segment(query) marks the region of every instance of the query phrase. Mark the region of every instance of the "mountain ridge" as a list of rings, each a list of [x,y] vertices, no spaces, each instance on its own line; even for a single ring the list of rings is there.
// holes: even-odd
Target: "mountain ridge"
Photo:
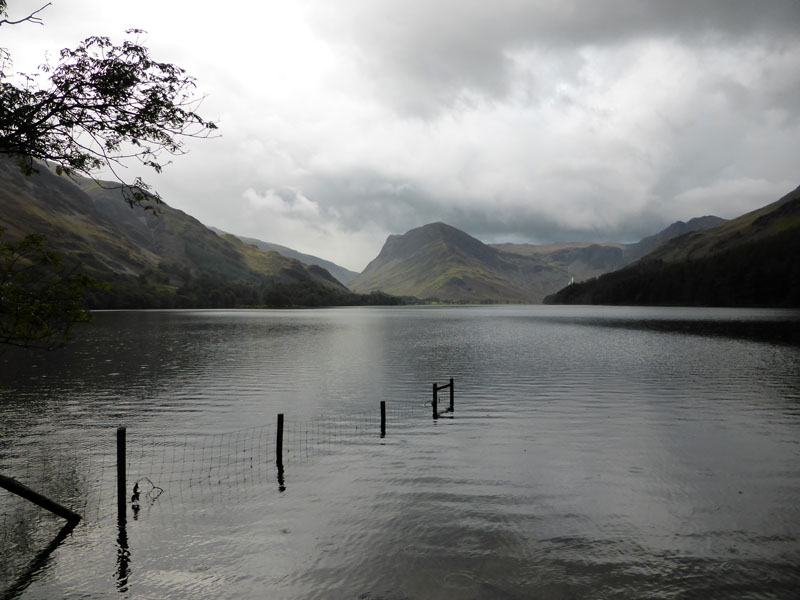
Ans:
[[[350,283],[352,289],[361,292],[378,290],[397,295],[454,302],[519,302],[538,303],[573,279],[592,278],[633,262],[664,241],[684,232],[711,227],[726,220],[708,216],[673,223],[665,229],[634,244],[606,243],[566,243],[540,246],[529,244],[485,244],[467,233],[441,222],[435,222],[410,230],[403,235],[393,234],[388,236],[378,256],[369,263],[363,272]]]
[[[439,221],[389,236],[377,256],[350,283],[353,290],[362,293],[380,292],[426,300],[454,302],[536,302],[669,303],[729,302],[733,305],[792,305],[800,288],[794,264],[782,252],[794,258],[800,224],[800,186],[777,201],[730,221],[707,215],[676,223],[631,245],[612,242],[543,245],[517,244],[487,244],[456,228]],[[110,189],[89,180],[61,178],[42,166],[41,173],[25,178],[10,159],[0,159],[0,226],[10,242],[28,233],[45,233],[53,247],[91,274],[112,281],[119,291],[114,298],[95,298],[95,307],[123,307],[132,297],[136,306],[173,307],[201,305],[221,306],[293,303],[292,296],[304,298],[300,304],[317,305],[331,300],[353,302],[353,294],[341,283],[346,274],[336,277],[323,266],[331,263],[322,259],[313,266],[279,252],[317,259],[275,244],[213,231],[195,218],[166,204],[158,205],[159,215],[127,206],[118,189]],[[725,301],[702,289],[691,269],[716,282],[730,299]],[[609,280],[631,288],[639,275],[649,282],[633,296],[608,291]],[[789,273],[788,291],[764,279],[761,270],[778,280]],[[581,274],[599,273],[574,286],[562,287]],[[639,256],[623,268],[608,274],[611,265]],[[657,296],[664,285],[659,279],[670,282],[672,296]],[[696,288],[690,294],[680,286],[678,274]],[[776,297],[772,300],[751,290],[760,286]],[[381,302],[387,298],[375,295],[359,302]],[[606,291],[596,295],[597,285],[599,280]],[[754,256],[767,265],[756,268]],[[737,270],[747,276],[737,282]]]
[[[531,244],[495,244],[491,246],[501,250],[526,255],[540,255],[552,265],[566,269],[572,278],[579,281],[595,277],[621,268],[634,262],[670,239],[689,232],[706,229],[725,222],[725,219],[713,216],[691,218],[688,222],[676,221],[657,233],[646,237],[635,243],[605,242],[584,242],[537,245]]]
[[[800,264],[795,258],[800,255],[800,186],[775,202],[708,229],[690,232],[667,241],[640,259],[624,268],[581,283],[568,286],[546,298],[544,302],[554,304],[583,304],[794,307],[800,306]]]

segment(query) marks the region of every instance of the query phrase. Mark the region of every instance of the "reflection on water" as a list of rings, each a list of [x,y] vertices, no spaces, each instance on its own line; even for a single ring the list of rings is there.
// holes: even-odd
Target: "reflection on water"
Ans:
[[[20,597],[34,579],[38,573],[42,571],[47,565],[52,554],[71,533],[75,529],[77,522],[71,521],[67,521],[49,544],[36,553],[24,569],[16,574],[11,584],[4,587],[2,599],[9,599]]]
[[[116,587],[119,592],[128,592],[128,581],[130,574],[130,567],[131,557],[127,533],[127,518],[125,514],[121,513],[118,518],[117,553],[117,580]]]
[[[59,524],[0,496],[0,540],[15,558],[0,565],[0,595],[24,575],[22,598],[80,597],[181,598],[500,598],[715,597],[794,598],[800,583],[800,404],[798,314],[789,311],[552,307],[419,307],[293,311],[210,311],[103,313],[71,348],[35,360],[5,353],[0,387],[0,471],[35,480],[57,498],[82,504],[89,517],[28,575],[25,570],[58,531]],[[139,510],[117,517],[114,481],[114,433],[119,424],[129,427],[129,487],[147,477],[164,490],[157,498],[140,497]],[[432,419],[431,384],[455,377],[455,411]],[[283,460],[277,462],[276,415],[286,414]],[[381,429],[380,401],[386,401],[385,436]]]

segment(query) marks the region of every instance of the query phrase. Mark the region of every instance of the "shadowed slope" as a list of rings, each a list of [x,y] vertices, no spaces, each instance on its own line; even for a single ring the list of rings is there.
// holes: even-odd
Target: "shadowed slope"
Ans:
[[[547,298],[545,302],[557,304],[681,305],[716,306],[800,306],[800,213],[800,187],[776,202],[710,229],[688,233],[668,241],[635,263],[625,268],[582,283],[569,286]]]

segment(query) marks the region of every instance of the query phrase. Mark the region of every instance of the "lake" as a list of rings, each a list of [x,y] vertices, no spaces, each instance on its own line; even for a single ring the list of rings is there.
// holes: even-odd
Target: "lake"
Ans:
[[[782,310],[525,306],[358,308],[310,310],[104,311],[64,349],[49,354],[0,354],[0,471],[83,515],[82,523],[58,538],[64,521],[0,488],[0,598],[348,598],[352,599],[657,598],[797,598],[800,578],[800,312]],[[116,493],[116,434],[126,426],[126,506],[120,516]],[[449,390],[439,391],[439,418],[432,418],[432,386],[453,379],[455,410],[448,412]],[[285,415],[281,469],[277,464],[277,414]],[[386,432],[380,432],[380,401],[386,402]],[[140,497],[130,502],[135,482]]]

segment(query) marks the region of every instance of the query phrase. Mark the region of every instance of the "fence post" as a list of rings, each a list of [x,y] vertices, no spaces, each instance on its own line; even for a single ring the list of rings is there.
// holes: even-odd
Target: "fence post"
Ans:
[[[276,456],[277,476],[279,489],[280,493],[286,490],[284,473],[283,456],[284,413],[279,413],[277,421],[276,452]]]
[[[438,419],[438,388],[437,383],[434,382],[433,385],[432,411],[434,419]]]
[[[118,517],[121,521],[126,518],[127,494],[126,469],[126,427],[122,426],[117,429],[117,473]]]
[[[283,467],[283,444],[284,422],[284,414],[279,412],[277,419],[277,426],[276,449],[276,462],[279,467]]]
[[[385,401],[381,401],[380,404],[381,428],[381,438],[384,438],[386,433],[386,405]]]
[[[454,412],[454,379],[450,377],[450,384],[449,382],[450,392],[450,404],[449,408],[450,412]]]

